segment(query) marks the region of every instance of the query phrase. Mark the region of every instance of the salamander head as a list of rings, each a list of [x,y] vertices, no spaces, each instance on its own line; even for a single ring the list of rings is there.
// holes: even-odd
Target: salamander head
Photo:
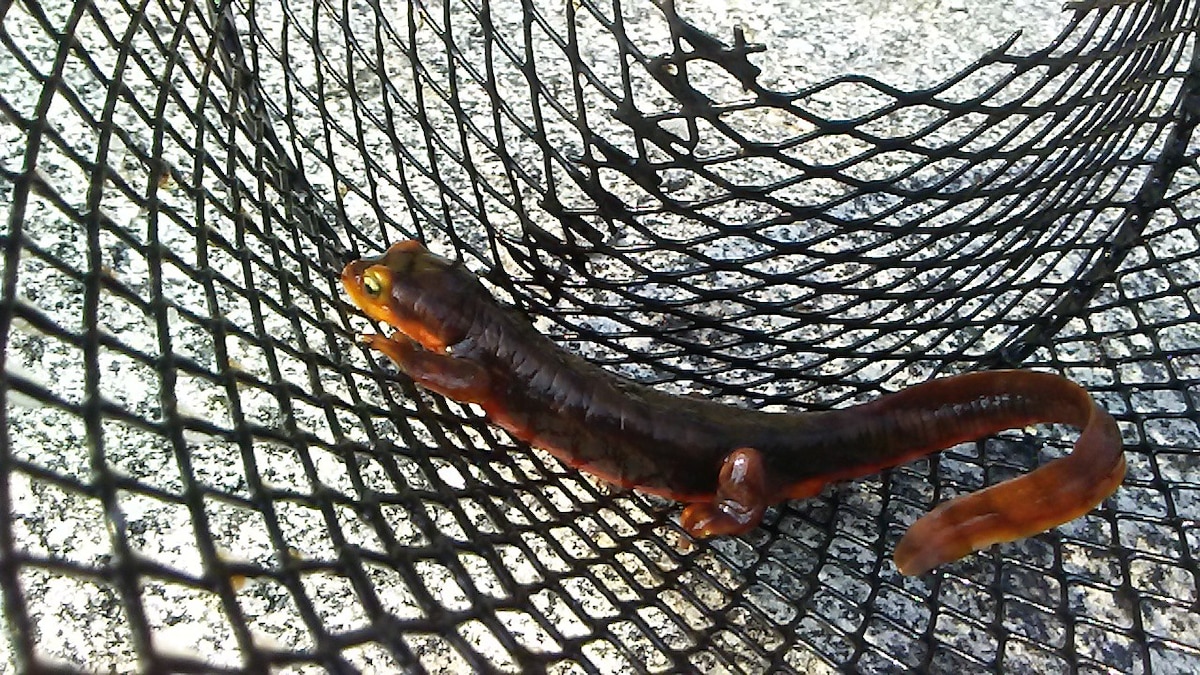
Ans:
[[[418,240],[405,240],[392,245],[384,255],[374,258],[367,258],[349,263],[342,272],[342,282],[353,303],[372,319],[387,323],[431,351],[441,351],[464,338],[464,328],[454,318],[463,315],[462,304],[466,298],[464,283],[478,284],[475,278],[457,263],[429,252]]]

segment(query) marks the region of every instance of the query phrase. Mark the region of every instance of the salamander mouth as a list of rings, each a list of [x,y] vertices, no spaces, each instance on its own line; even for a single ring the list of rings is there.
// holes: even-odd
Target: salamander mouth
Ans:
[[[390,304],[390,297],[385,298],[373,297],[366,292],[363,281],[364,273],[373,266],[380,264],[380,258],[355,261],[347,264],[342,272],[341,281],[354,306],[373,321],[384,324],[394,330],[388,332],[378,331],[379,335],[388,339],[396,339],[398,334],[417,342],[426,349],[434,351],[445,351],[446,345],[437,334],[413,319],[401,315]]]
[[[363,287],[363,273],[376,261],[363,259],[346,264],[341,275],[342,285],[354,306],[373,320],[391,325],[392,321],[388,318],[391,313],[376,299],[370,297]]]

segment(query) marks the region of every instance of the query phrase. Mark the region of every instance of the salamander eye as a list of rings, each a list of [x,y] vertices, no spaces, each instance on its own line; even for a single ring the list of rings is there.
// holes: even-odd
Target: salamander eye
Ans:
[[[368,296],[373,299],[378,299],[387,293],[390,285],[389,275],[377,268],[370,268],[363,274],[362,287]]]

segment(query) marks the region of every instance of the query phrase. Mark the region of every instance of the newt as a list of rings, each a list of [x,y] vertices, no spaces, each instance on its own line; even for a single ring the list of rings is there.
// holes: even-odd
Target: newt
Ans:
[[[781,413],[744,409],[696,397],[675,395],[626,379],[561,349],[513,309],[500,304],[463,264],[431,253],[420,241],[394,243],[382,256],[350,262],[341,277],[349,297],[369,318],[393,326],[395,333],[363,335],[360,341],[395,361],[400,370],[422,387],[455,400],[480,406],[490,421],[519,439],[610,483],[687,503],[680,517],[681,527],[693,537],[742,534],[756,527],[771,504],[814,496],[829,482],[868,475],[945,448],[1004,430],[1039,423],[1063,423],[1082,429],[1072,452],[1025,474],[941,504],[915,522],[898,543],[893,557],[900,572],[915,576],[984,548],[1045,531],[1088,513],[1119,487],[1126,469],[1122,440],[1114,419],[1079,385],[1054,374],[1022,370],[985,371],[934,379],[859,405],[823,411]]]

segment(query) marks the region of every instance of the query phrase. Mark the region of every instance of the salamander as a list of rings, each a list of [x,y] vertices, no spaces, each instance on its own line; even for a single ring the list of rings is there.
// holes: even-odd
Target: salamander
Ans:
[[[341,277],[351,301],[372,319],[392,326],[395,333],[360,336],[363,343],[387,356],[415,383],[451,399],[480,406],[491,421],[521,441],[547,451],[565,463],[615,484],[687,503],[680,517],[681,528],[694,537],[743,534],[757,526],[770,504],[815,496],[827,482],[863,476],[997,431],[1039,423],[1064,423],[1082,429],[1071,453],[1020,476],[941,504],[913,524],[894,549],[895,566],[904,574],[916,575],[990,546],[1039,533],[1086,514],[1117,489],[1126,471],[1122,440],[1115,420],[1078,385],[1057,375],[1023,370],[985,371],[936,379],[857,405],[824,411],[777,413],[741,408],[695,397],[675,395],[626,379],[559,348],[516,311],[499,303],[463,264],[431,253],[420,241],[394,243],[382,256],[350,262]]]

